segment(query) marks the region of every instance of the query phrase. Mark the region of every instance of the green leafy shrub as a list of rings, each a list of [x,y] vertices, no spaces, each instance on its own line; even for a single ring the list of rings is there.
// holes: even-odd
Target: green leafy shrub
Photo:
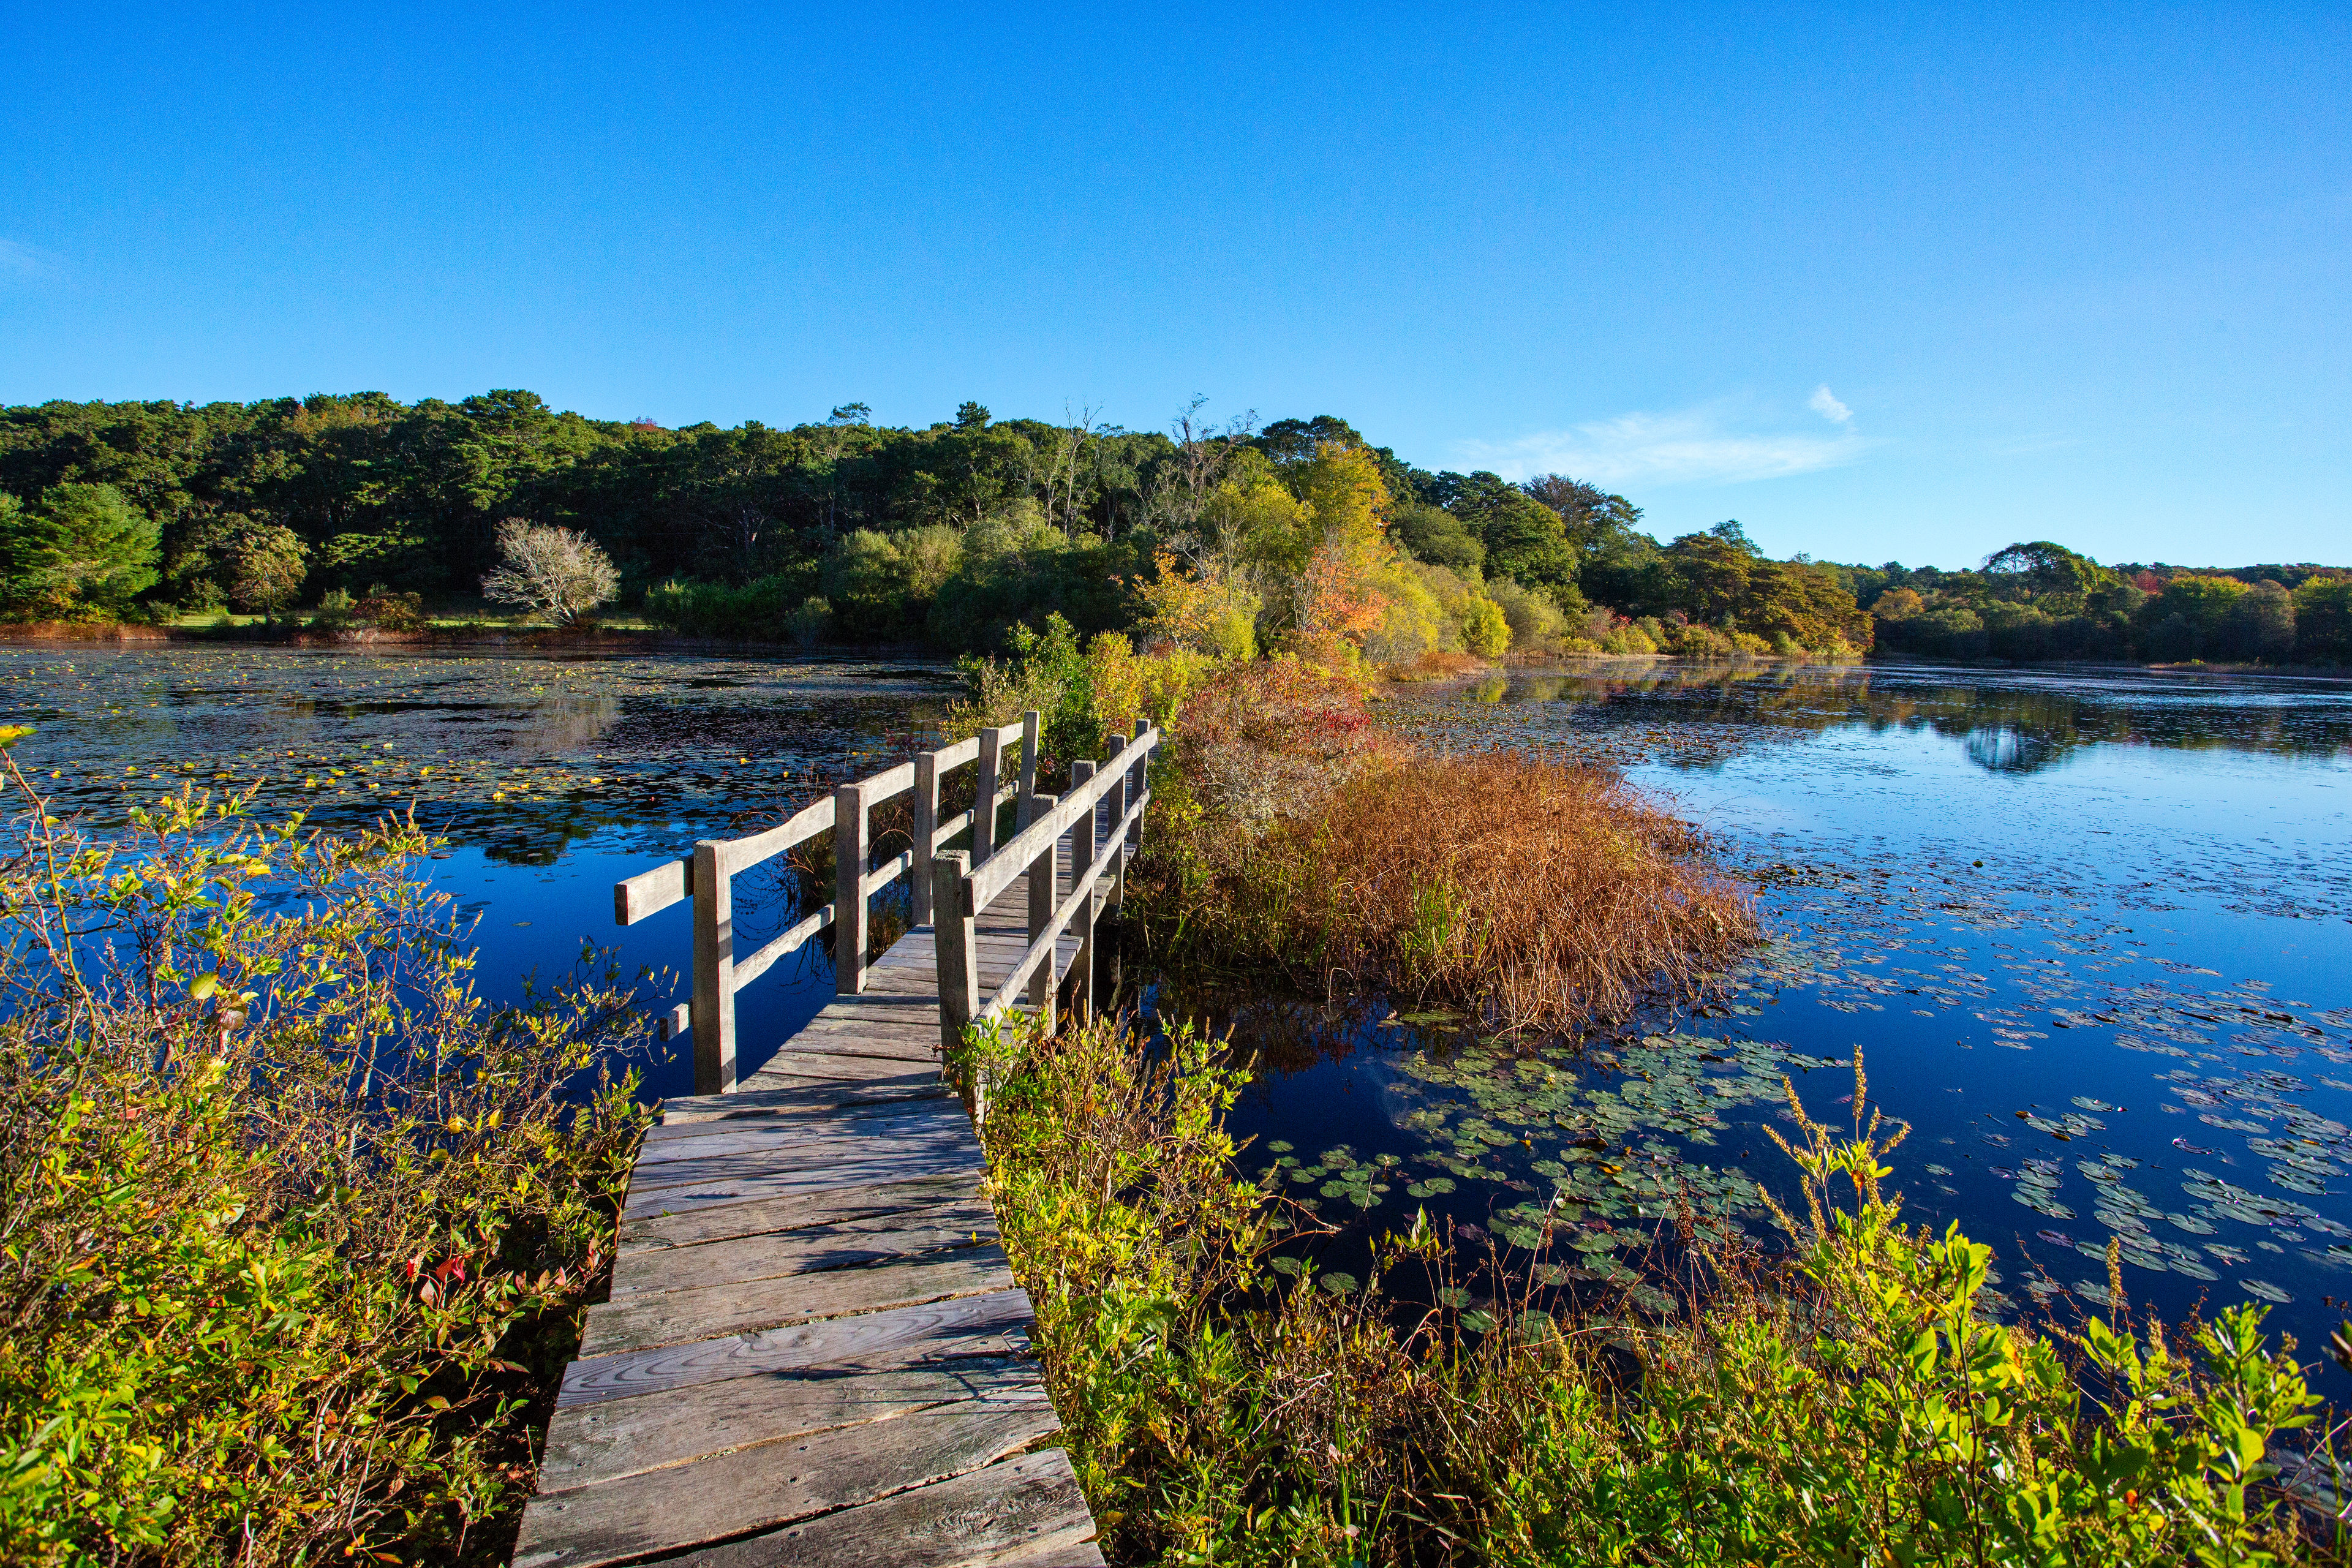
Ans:
[[[644,612],[652,624],[690,636],[771,641],[787,635],[790,616],[807,598],[807,574],[795,573],[761,577],[739,586],[719,582],[670,580],[646,591]]]
[[[585,1075],[593,1053],[626,1044],[641,1027],[610,970],[494,1008],[471,989],[471,952],[447,900],[408,869],[432,846],[402,823],[344,839],[247,822],[240,801],[185,793],[136,811],[123,835],[101,839],[55,821],[10,768],[26,805],[0,857],[0,896],[11,936],[0,957],[0,1559],[15,1563],[496,1559],[499,1530],[530,1488],[530,1410],[576,1341],[576,1310],[608,1258],[614,1207],[642,1123],[627,1083]]]

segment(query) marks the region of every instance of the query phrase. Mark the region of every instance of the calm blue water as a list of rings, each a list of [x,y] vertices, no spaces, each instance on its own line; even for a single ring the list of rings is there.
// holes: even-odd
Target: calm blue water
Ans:
[[[1683,1203],[1761,1237],[1752,1181],[1789,1194],[1788,1165],[1762,1129],[1793,1131],[1779,1095],[1783,1072],[1823,1121],[1852,1116],[1853,1055],[1864,1056],[1872,1108],[1913,1129],[1891,1161],[1914,1220],[1953,1221],[1996,1247],[2000,1298],[2014,1305],[2104,1301],[2107,1237],[2123,1237],[2126,1295],[2171,1317],[2252,1295],[2314,1349],[2352,1293],[2352,684],[2312,680],[1878,667],[1701,668],[1634,665],[1399,691],[1384,710],[1393,724],[1432,744],[1539,746],[1610,762],[1717,836],[1725,864],[1751,887],[1772,944],[1739,974],[1732,1007],[1718,1016],[1661,1018],[1587,1052],[1480,1053],[1442,1019],[1419,1029],[1358,1010],[1223,1005],[1267,1067],[1238,1124],[1324,1221],[1346,1226],[1328,1259],[1358,1268],[1349,1237],[1397,1223],[1420,1204],[1447,1214],[1475,1247],[1538,1242],[1559,1281],[1618,1278]]]
[[[844,660],[316,651],[192,647],[117,649],[0,648],[0,721],[35,725],[16,756],[44,791],[100,823],[186,780],[218,790],[259,785],[253,813],[270,819],[300,810],[318,826],[352,827],[413,805],[418,823],[448,841],[430,872],[477,925],[478,983],[492,998],[514,998],[527,972],[550,979],[570,968],[585,942],[616,950],[626,973],[656,971],[644,993],[650,1005],[684,1000],[691,941],[689,907],[682,903],[625,930],[614,925],[612,884],[688,850],[698,837],[732,836],[782,818],[824,780],[871,773],[909,745],[910,721],[956,689],[938,667]],[[780,1039],[821,1006],[834,985],[829,958],[807,950],[772,969],[738,999],[746,1039]],[[782,928],[791,906],[757,873],[736,885],[739,939],[753,945]],[[647,1096],[691,1092],[690,1058],[665,1047],[646,1069]]]
[[[2314,1348],[2352,1290],[2352,687],[2341,682],[2115,672],[1635,665],[1393,690],[1382,713],[1431,744],[1546,746],[1613,763],[1717,836],[1726,867],[1748,883],[1771,935],[1717,1016],[1662,1018],[1579,1052],[1495,1053],[1441,1018],[1402,1025],[1384,1009],[1193,997],[1262,1061],[1237,1127],[1293,1192],[1341,1229],[1325,1261],[1345,1270],[1366,1236],[1423,1207],[1559,1282],[1639,1284],[1644,1247],[1677,1207],[1760,1237],[1754,1183],[1785,1188],[1786,1163],[1766,1139],[1785,1072],[1817,1115],[1850,1116],[1854,1052],[1864,1054],[1873,1107],[1914,1130],[1893,1160],[1913,1218],[1961,1224],[1997,1249],[2002,1298],[2021,1310],[2099,1298],[2107,1237],[2125,1237],[2127,1292],[2171,1316],[2252,1293]],[[584,942],[617,946],[625,965],[684,972],[690,938],[683,905],[625,931],[611,923],[611,884],[694,842],[777,819],[822,778],[869,773],[908,744],[919,711],[952,689],[936,667],[780,659],[18,648],[0,649],[0,721],[37,726],[16,754],[63,804],[103,816],[178,783],[261,784],[257,810],[348,826],[397,805],[450,840],[432,873],[479,921],[480,980],[496,995],[566,967]],[[772,971],[740,1003],[746,1038],[781,1038],[830,994],[830,965],[819,952]],[[743,888],[737,910],[749,942],[782,926],[786,903]],[[691,1075],[674,1057],[651,1069],[648,1093],[686,1092]]]

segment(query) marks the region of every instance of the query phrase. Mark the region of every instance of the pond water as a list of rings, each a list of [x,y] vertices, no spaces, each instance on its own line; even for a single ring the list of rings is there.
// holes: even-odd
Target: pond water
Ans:
[[[1638,1267],[1678,1212],[1763,1234],[1754,1182],[1791,1198],[1790,1167],[1763,1129],[1793,1134],[1782,1075],[1823,1121],[1853,1117],[1854,1054],[1864,1055],[1870,1107],[1913,1129],[1890,1159],[1909,1219],[1962,1227],[1996,1249],[1997,1303],[2070,1311],[2105,1301],[2108,1237],[2122,1239],[2126,1295],[2173,1318],[2252,1296],[2315,1352],[2352,1288],[2352,684],[2302,679],[1869,666],[1681,667],[1643,662],[1399,691],[1383,710],[1391,723],[1432,744],[1539,746],[1612,763],[1716,836],[1726,868],[1750,886],[1769,937],[1710,1016],[1662,1018],[1578,1050],[1503,1051],[1466,1039],[1449,1018],[1264,1001],[1223,1009],[1265,1065],[1235,1126],[1340,1236],[1325,1253],[1345,1281],[1368,1231],[1396,1227],[1424,1204],[1475,1247],[1494,1247],[1556,1283],[1612,1279],[1658,1306]]]
[[[1340,1233],[1322,1252],[1331,1274],[1360,1268],[1365,1238],[1429,1207],[1476,1254],[1489,1247],[1558,1283],[1642,1284],[1647,1250],[1680,1211],[1762,1234],[1754,1183],[1787,1192],[1788,1165],[1762,1129],[1787,1125],[1781,1075],[1823,1119],[1850,1117],[1854,1052],[1865,1056],[1871,1105],[1914,1129],[1892,1160],[1910,1218],[1962,1226],[1997,1249],[1998,1292],[2018,1309],[2101,1300],[2107,1237],[2122,1237],[2128,1293],[2173,1317],[2251,1294],[2315,1351],[2352,1284],[2352,684],[2307,679],[1907,667],[1685,666],[1643,662],[1392,690],[1387,721],[1437,745],[1540,745],[1612,763],[1717,836],[1727,868],[1751,886],[1769,936],[1712,1016],[1664,1018],[1580,1050],[1502,1051],[1463,1037],[1454,1019],[1357,1006],[1194,997],[1261,1058],[1235,1131]],[[63,805],[105,818],[180,783],[260,787],[257,811],[350,827],[397,805],[450,843],[432,872],[478,920],[479,980],[493,995],[566,968],[585,941],[617,947],[624,964],[684,972],[690,938],[683,905],[624,931],[611,922],[611,884],[708,837],[776,820],[822,779],[866,773],[901,752],[953,684],[938,667],[803,658],[0,647],[0,721],[36,725],[16,756]],[[779,1038],[831,994],[830,963],[814,949],[769,973],[739,1003],[746,1038]],[[782,927],[790,900],[739,884],[737,920],[751,942]],[[675,1051],[649,1068],[647,1094],[688,1093],[691,1070]]]
[[[862,661],[413,652],[392,654],[230,647],[0,647],[0,721],[36,726],[15,754],[42,791],[98,824],[187,781],[221,790],[258,786],[252,813],[269,821],[300,810],[315,826],[350,829],[413,805],[417,825],[448,842],[430,870],[476,923],[478,983],[492,998],[513,999],[527,972],[550,979],[570,968],[586,942],[616,950],[625,972],[656,971],[647,1001],[685,999],[691,911],[682,903],[624,931],[614,924],[612,884],[689,850],[698,837],[734,836],[781,819],[828,780],[871,773],[910,746],[917,715],[958,689],[950,673],[933,666]],[[830,959],[815,945],[774,967],[738,999],[745,1038],[779,1038],[812,1016],[833,993]],[[783,928],[793,908],[783,879],[772,872],[739,879],[734,898],[739,940],[756,945]],[[645,1068],[647,1096],[691,1093],[691,1057],[664,1046]]]

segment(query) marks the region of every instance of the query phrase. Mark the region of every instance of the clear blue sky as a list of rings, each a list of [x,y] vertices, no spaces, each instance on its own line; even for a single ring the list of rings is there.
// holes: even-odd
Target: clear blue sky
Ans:
[[[971,397],[1007,416],[1094,406],[1117,424],[1155,428],[1196,391],[1220,414],[1338,415],[1424,467],[1577,473],[1627,493],[1663,535],[1736,516],[1775,552],[1962,565],[2016,538],[2054,537],[2106,560],[2352,562],[2352,7],[1949,6],[1902,19],[1871,7],[1219,8],[369,7],[362,13],[14,5],[0,39],[0,398],[236,398],[374,388],[409,398],[520,385],[594,416],[793,424],[857,398],[888,424],[929,424]]]

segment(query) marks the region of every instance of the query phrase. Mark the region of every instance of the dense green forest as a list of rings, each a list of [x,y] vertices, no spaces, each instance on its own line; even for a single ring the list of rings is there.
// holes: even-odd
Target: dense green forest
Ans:
[[[2008,546],[1974,571],[1909,570],[1897,563],[1833,568],[1875,620],[1878,649],[1966,658],[2203,660],[2242,663],[2352,664],[2352,570],[2305,564],[2196,569],[2158,563],[2104,566],[2053,542]]]
[[[1222,654],[1321,641],[1391,668],[1457,654],[1849,654],[1881,648],[1962,657],[2346,660],[2347,574],[2305,567],[2194,574],[2163,566],[2106,569],[2053,545],[2015,545],[1973,573],[1768,559],[1734,522],[1660,543],[1627,499],[1560,475],[1523,482],[1416,468],[1332,416],[1208,426],[1195,404],[1161,434],[1073,420],[997,419],[976,403],[921,430],[877,426],[859,403],[793,428],[587,420],[517,390],[450,402],[359,394],[236,404],[64,403],[0,408],[0,611],[17,620],[160,617],[226,609],[288,616],[325,606],[336,618],[475,596],[509,519],[577,530],[617,567],[617,605],[688,634],[986,652],[1014,626],[1059,611],[1079,634],[1130,629]]]

